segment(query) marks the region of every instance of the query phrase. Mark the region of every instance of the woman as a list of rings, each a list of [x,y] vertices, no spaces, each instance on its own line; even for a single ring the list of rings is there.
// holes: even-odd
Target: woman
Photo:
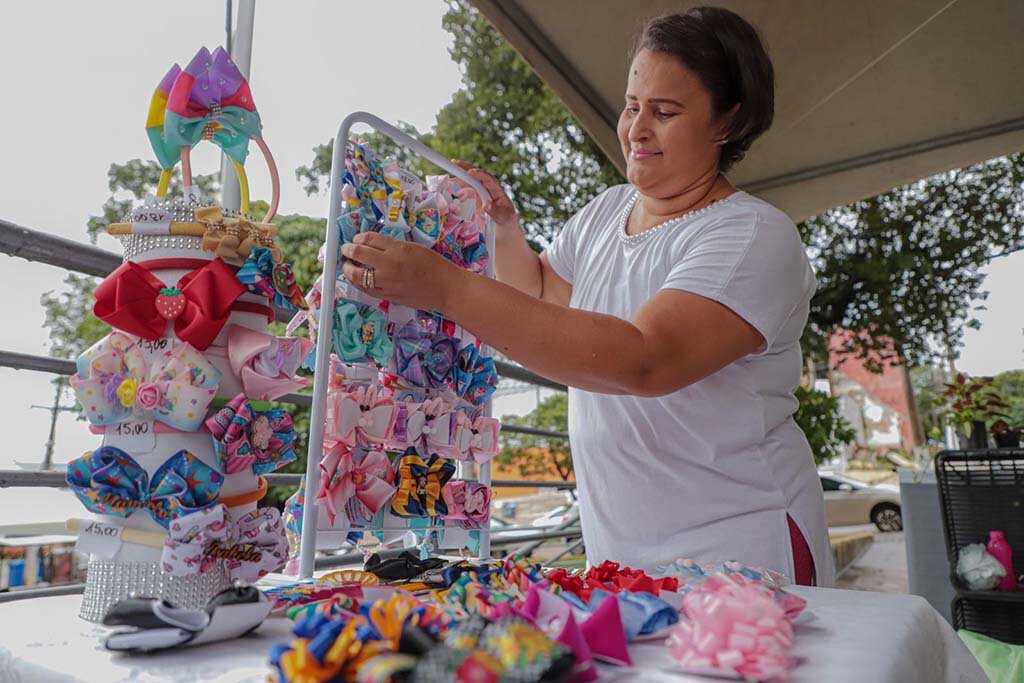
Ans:
[[[774,90],[772,65],[754,29],[739,16],[723,9],[699,8],[649,21],[639,39],[630,68],[618,134],[627,163],[628,184],[607,189],[573,217],[539,258],[528,246],[511,202],[492,175],[462,163],[492,194],[484,208],[496,223],[496,282],[460,269],[428,249],[370,232],[343,247],[345,278],[374,296],[441,313],[533,371],[569,386],[569,425],[588,562],[594,564],[609,559],[649,570],[682,556],[713,563],[732,559],[781,571],[802,584],[830,585],[832,571],[821,489],[808,443],[792,417],[802,364],[799,343],[816,283],[795,226],[780,210],[733,187],[724,174],[772,123]],[[365,290],[367,268],[375,271]]]

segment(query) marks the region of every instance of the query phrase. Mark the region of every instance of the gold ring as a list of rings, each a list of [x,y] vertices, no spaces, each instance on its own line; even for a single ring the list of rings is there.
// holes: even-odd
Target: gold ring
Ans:
[[[375,274],[373,270],[367,267],[364,271],[363,278],[362,282],[364,289],[375,289]]]

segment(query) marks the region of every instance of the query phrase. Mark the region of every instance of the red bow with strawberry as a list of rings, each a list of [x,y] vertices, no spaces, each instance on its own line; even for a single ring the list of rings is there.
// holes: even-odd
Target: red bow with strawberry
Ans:
[[[182,277],[174,287],[168,287],[141,264],[127,261],[109,275],[95,290],[94,315],[118,330],[152,340],[163,337],[168,321],[173,321],[174,335],[201,351],[207,349],[226,323],[233,304],[246,291],[229,266],[218,258]]]

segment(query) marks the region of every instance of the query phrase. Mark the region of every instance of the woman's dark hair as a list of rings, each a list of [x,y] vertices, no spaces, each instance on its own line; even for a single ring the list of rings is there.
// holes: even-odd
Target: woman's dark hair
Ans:
[[[715,117],[724,115],[736,105],[740,105],[724,130],[719,171],[724,172],[743,157],[754,141],[771,126],[774,112],[774,73],[771,61],[756,30],[740,16],[726,9],[710,7],[696,7],[685,12],[656,17],[647,22],[637,40],[631,58],[643,49],[674,56],[698,76],[706,90],[711,94]]]

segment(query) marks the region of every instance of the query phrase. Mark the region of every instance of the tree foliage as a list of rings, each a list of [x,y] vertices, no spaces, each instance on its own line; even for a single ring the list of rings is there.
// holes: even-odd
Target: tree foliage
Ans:
[[[526,478],[543,478],[554,472],[563,480],[567,480],[573,471],[570,445],[568,440],[525,434],[504,432],[502,450],[494,461],[500,466],[513,468]],[[539,402],[536,408],[525,416],[504,415],[501,419],[503,424],[531,427],[564,433],[568,432],[567,393],[559,392]]]
[[[806,348],[822,359],[827,336],[838,328],[858,331],[844,350],[867,360],[877,354],[885,361],[906,360],[911,364],[927,364],[948,349],[962,346],[964,329],[980,326],[974,314],[989,293],[982,290],[984,275],[979,271],[991,259],[1024,248],[1024,154],[1017,154],[931,177],[825,213],[802,223],[800,227],[816,270],[818,284],[804,338]]]
[[[798,386],[795,393],[800,405],[793,417],[806,436],[816,463],[823,464],[841,455],[843,446],[852,442],[856,437],[856,432],[844,417],[839,412],[838,399],[818,390]]]
[[[461,68],[463,87],[438,114],[435,129],[418,137],[445,156],[471,162],[497,175],[516,204],[520,220],[531,242],[538,248],[547,244],[575,212],[608,186],[624,182],[622,176],[604,156],[561,101],[477,11],[461,0],[450,0],[442,24],[453,37],[451,55]],[[316,191],[329,172],[330,154],[328,146],[315,148],[313,162],[296,173],[308,191]],[[412,170],[423,171],[419,161],[412,161]]]

